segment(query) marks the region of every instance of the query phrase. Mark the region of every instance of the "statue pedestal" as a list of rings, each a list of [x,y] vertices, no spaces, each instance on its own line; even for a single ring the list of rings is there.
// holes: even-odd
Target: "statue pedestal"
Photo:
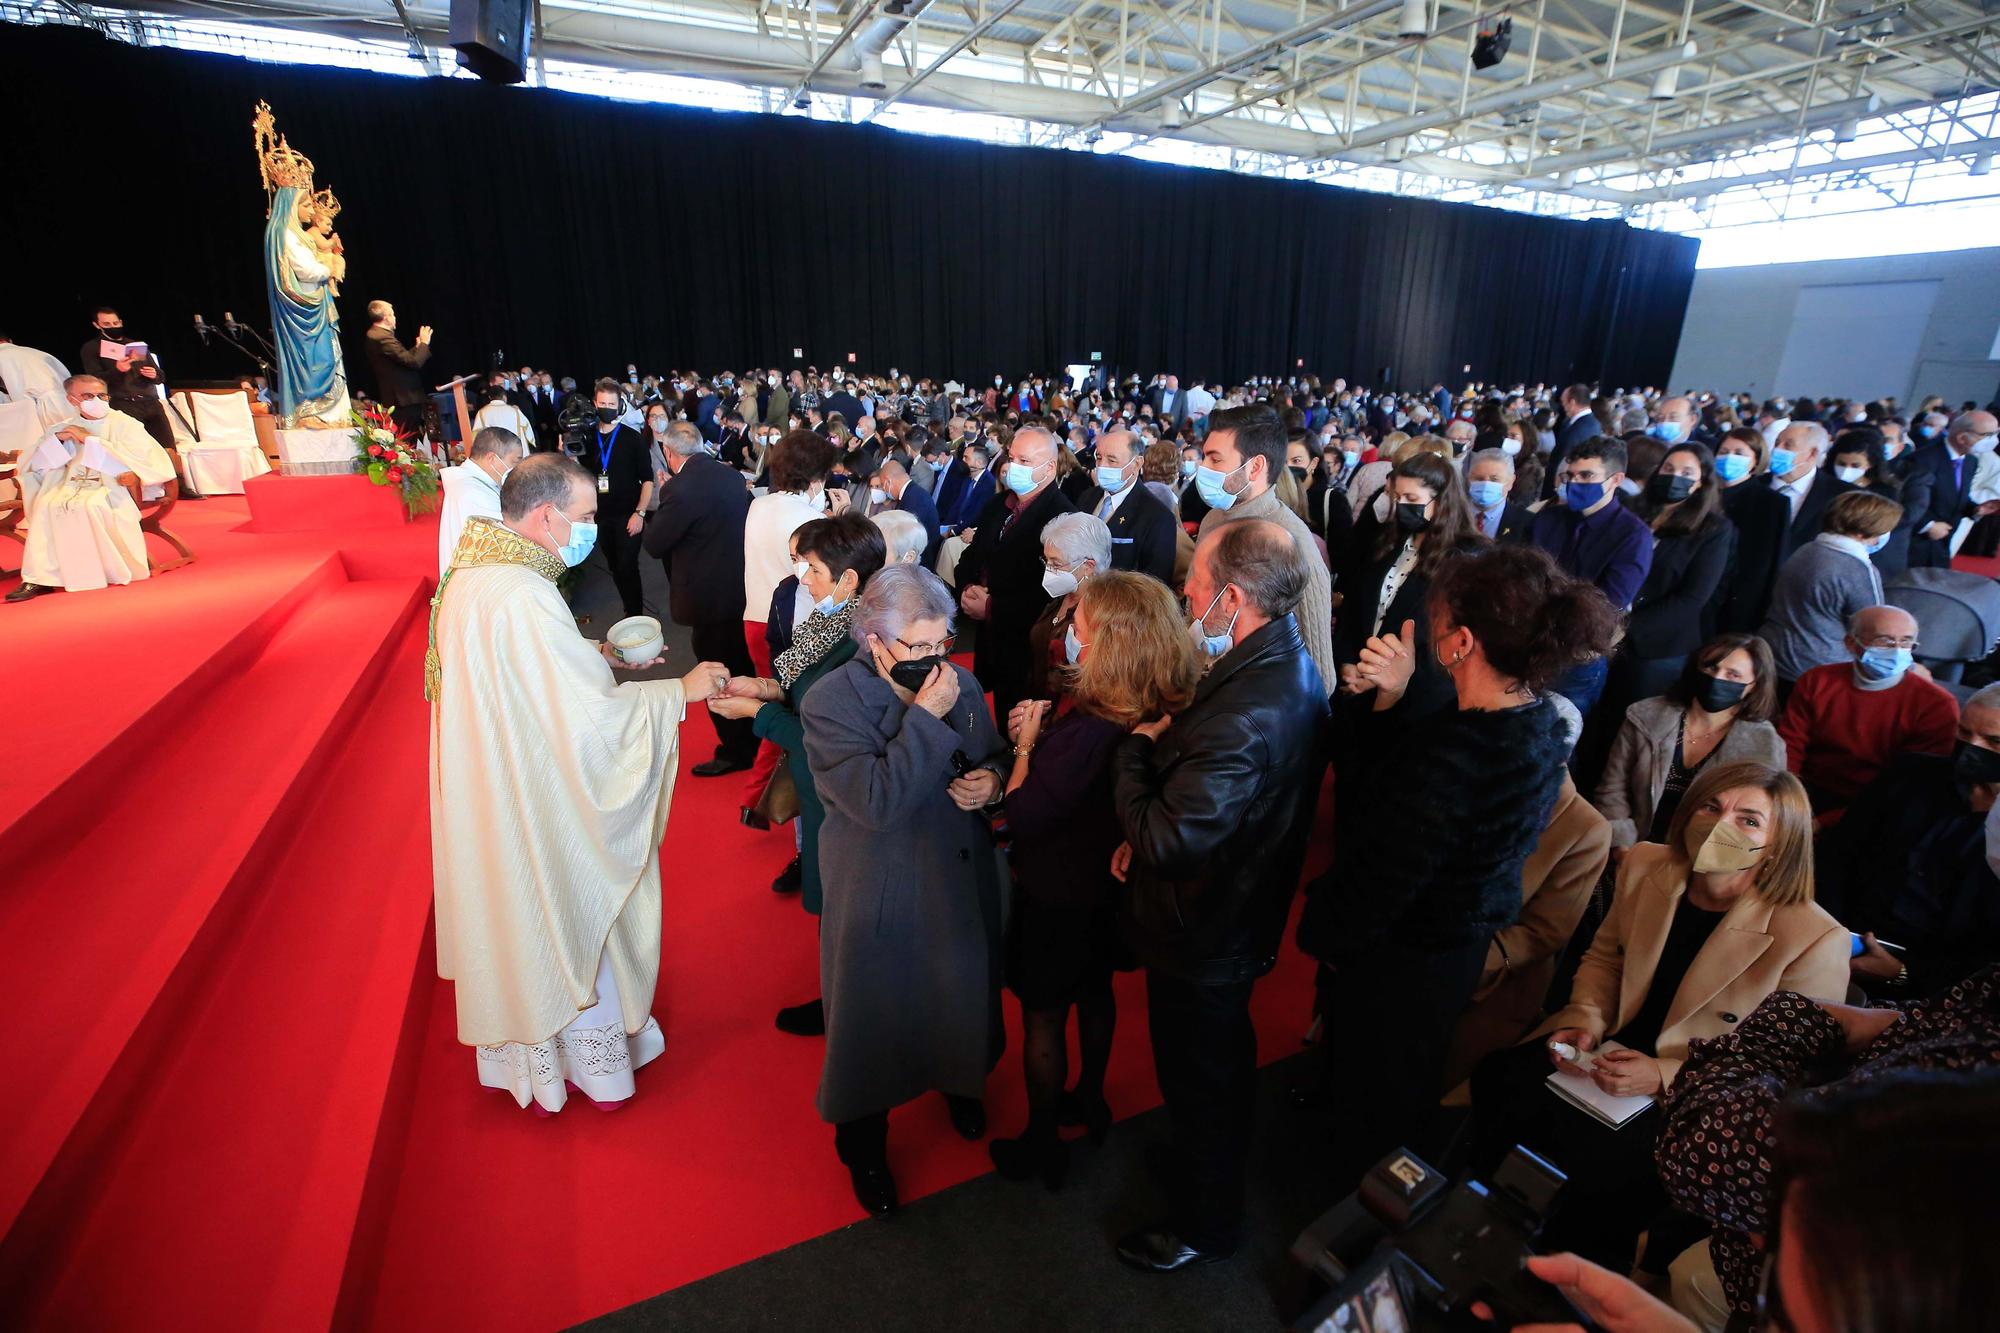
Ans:
[[[336,429],[278,429],[276,434],[281,474],[287,476],[337,475],[354,472],[357,449],[356,433],[353,428]]]

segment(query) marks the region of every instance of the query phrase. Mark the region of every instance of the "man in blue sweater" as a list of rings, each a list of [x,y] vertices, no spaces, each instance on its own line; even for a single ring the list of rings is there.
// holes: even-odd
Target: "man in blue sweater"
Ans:
[[[1573,444],[1564,461],[1568,480],[1557,490],[1558,503],[1547,505],[1535,518],[1529,534],[1530,541],[1550,553],[1568,574],[1594,583],[1618,611],[1628,611],[1651,567],[1654,543],[1650,525],[1618,501],[1619,484],[1624,480],[1628,460],[1625,444],[1615,437],[1593,436]],[[1555,690],[1571,701],[1586,718],[1602,692],[1607,672],[1607,662],[1602,657],[1578,667],[1556,683]]]

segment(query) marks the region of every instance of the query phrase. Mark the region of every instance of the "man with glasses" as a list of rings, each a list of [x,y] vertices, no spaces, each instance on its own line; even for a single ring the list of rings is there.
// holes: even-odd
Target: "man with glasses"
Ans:
[[[150,569],[137,505],[149,490],[155,497],[177,478],[171,460],[140,421],[112,407],[106,381],[90,375],[72,375],[63,382],[63,396],[43,399],[38,405],[46,435],[18,462],[27,531],[20,584],[4,600],[18,603],[57,591],[88,591],[148,578]]]
[[[1848,804],[1899,755],[1911,752],[1950,754],[1959,717],[1958,701],[1913,663],[1920,628],[1912,614],[1891,605],[1865,607],[1850,619],[1844,643],[1853,661],[1819,666],[1800,675],[1777,727],[1785,745],[1788,768],[1804,782],[1820,828],[1834,824]]]

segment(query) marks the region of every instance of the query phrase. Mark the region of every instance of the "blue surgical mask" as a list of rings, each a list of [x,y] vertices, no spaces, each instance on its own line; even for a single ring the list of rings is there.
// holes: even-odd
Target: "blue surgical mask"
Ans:
[[[1868,647],[1863,650],[1858,661],[1858,668],[1863,676],[1875,682],[1900,678],[1911,666],[1913,659],[1912,650],[1907,648]]]
[[[1183,479],[1191,478],[1196,474],[1198,464],[1191,460],[1182,460],[1180,467],[1180,474]]]
[[[1653,438],[1668,444],[1680,443],[1684,436],[1683,428],[1679,422],[1671,421],[1661,421],[1650,424],[1646,433]]]
[[[1104,490],[1107,495],[1114,495],[1122,491],[1126,484],[1123,468],[1104,466],[1100,466],[1094,469],[1094,477],[1098,486]]]
[[[1210,634],[1206,627],[1206,617],[1219,602],[1226,588],[1219,590],[1206,609],[1190,625],[1191,637],[1206,657],[1213,658],[1218,657],[1229,651],[1233,645],[1233,628],[1239,613],[1232,615],[1229,623],[1221,634]]]
[[[1752,460],[1747,456],[1739,454],[1716,455],[1714,462],[1716,474],[1725,483],[1734,483],[1748,476],[1751,468]]]
[[[1468,485],[1468,493],[1473,505],[1483,509],[1489,509],[1499,506],[1505,498],[1505,488],[1500,482],[1487,480],[1473,482]]]
[[[1770,456],[1769,471],[1772,476],[1779,477],[1789,473],[1796,465],[1796,454],[1793,450],[1774,448]]]
[[[1342,455],[1345,468],[1351,469],[1357,466],[1360,460],[1360,452],[1355,450],[1343,450]]]
[[[1005,471],[1003,481],[1008,489],[1018,495],[1026,495],[1034,489],[1034,467],[1015,461],[1010,461]]]
[[[1064,649],[1067,662],[1071,665],[1078,664],[1083,646],[1077,638],[1073,621],[1065,630],[1064,641]]]
[[[1589,482],[1570,481],[1564,485],[1564,503],[1568,508],[1580,512],[1587,510],[1601,501],[1606,493],[1604,483],[1595,481]]]
[[[576,567],[586,559],[596,544],[598,530],[596,522],[575,521],[570,523],[571,532],[569,541],[560,546],[557,553],[567,567]]]
[[[1866,545],[1866,549],[1871,556],[1884,550],[1889,543],[1893,532],[1885,532]]]
[[[836,600],[834,596],[828,595],[818,599],[815,603],[814,608],[817,613],[824,616],[831,616],[846,604],[846,599]]]
[[[1196,484],[1199,495],[1210,508],[1219,511],[1225,511],[1234,505],[1239,497],[1225,489],[1226,480],[1248,465],[1246,463],[1227,473],[1203,466],[1198,468],[1196,474]]]

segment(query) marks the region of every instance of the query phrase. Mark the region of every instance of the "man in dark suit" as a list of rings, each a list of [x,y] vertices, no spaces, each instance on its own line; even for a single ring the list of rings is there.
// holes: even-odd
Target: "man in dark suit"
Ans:
[[[871,488],[879,489],[889,496],[893,508],[912,515],[923,525],[926,542],[920,561],[924,568],[933,570],[942,541],[938,511],[929,492],[918,486],[904,464],[892,458],[883,462],[870,481]]]
[[[1095,514],[1111,531],[1113,569],[1147,574],[1171,586],[1176,554],[1176,522],[1171,509],[1139,481],[1144,446],[1135,434],[1121,429],[1100,435],[1096,444],[1095,486],[1080,495],[1077,504],[1078,511]]]
[[[1812,541],[1822,531],[1825,512],[1835,497],[1854,488],[1822,468],[1829,440],[1825,428],[1817,423],[1803,422],[1788,426],[1779,433],[1773,447],[1769,469],[1772,488],[1788,500],[1792,516],[1784,539],[1782,560]]]
[[[529,392],[529,408],[538,448],[551,449],[559,447],[560,435],[558,416],[560,403],[558,392],[550,382],[546,371],[537,374]]]
[[[1154,416],[1165,426],[1185,426],[1189,413],[1186,394],[1181,390],[1177,376],[1166,375],[1160,387],[1149,397]]]
[[[839,413],[850,431],[854,430],[866,411],[859,399],[843,383],[830,394],[821,398],[820,407],[823,416]]]
[[[144,358],[102,357],[101,347],[105,341],[122,344],[130,342],[121,316],[114,307],[103,306],[94,311],[91,337],[81,347],[78,360],[79,372],[104,381],[111,406],[138,421],[171,458],[176,458],[174,442],[165,407],[156,389],[161,385],[161,370],[157,357],[149,353]]]
[[[2000,420],[1988,412],[1967,412],[1950,422],[1944,440],[1915,450],[1902,496],[1907,507],[1916,510],[1910,544],[1910,567],[1949,567],[1951,536],[1962,519],[1993,511],[1986,505],[1974,506],[1970,495],[1983,439],[1988,450]]]
[[[414,438],[424,433],[424,410],[430,395],[419,372],[431,356],[432,327],[420,326],[413,348],[404,346],[395,336],[396,316],[392,303],[375,299],[367,307],[370,324],[365,336],[367,356],[377,384],[379,403],[390,408],[397,426]]]
[[[997,492],[997,480],[989,465],[989,447],[983,443],[973,441],[966,444],[940,475],[933,496],[938,511],[941,529],[948,534],[972,525]]]
[[[661,452],[670,476],[661,492],[660,505],[644,527],[643,550],[661,560],[670,584],[672,619],[690,628],[694,655],[699,660],[723,663],[734,677],[756,675],[744,635],[744,531],[750,496],[739,473],[706,453],[697,430],[687,421],[671,423],[661,441]],[[753,720],[712,717],[719,740],[713,758],[692,767],[695,777],[719,776],[751,767],[757,747]]]
[[[1468,459],[1466,480],[1472,516],[1480,532],[1496,542],[1527,543],[1529,526],[1534,516],[1526,507],[1509,499],[1515,479],[1514,461],[1499,448],[1476,450]]]
[[[1074,510],[1057,485],[1057,440],[1047,429],[1028,425],[1017,431],[1009,444],[1006,489],[989,501],[976,520],[977,533],[955,567],[962,609],[973,619],[983,621],[975,653],[975,675],[993,693],[995,716],[1003,725],[1014,704],[1025,697],[1029,672],[1029,632],[1050,599],[1043,586],[1042,530],[1053,517]]]
[[[637,562],[641,547],[643,515],[654,488],[649,447],[640,432],[618,423],[624,410],[617,381],[600,378],[595,388],[595,425],[583,445],[580,462],[595,477],[598,495],[598,541],[620,595],[626,617],[643,614],[642,586]]]
[[[1543,480],[1541,495],[1543,499],[1551,499],[1555,493],[1555,480],[1559,468],[1571,448],[1583,440],[1601,435],[1602,428],[1591,408],[1592,395],[1590,386],[1581,383],[1568,386],[1560,395],[1562,419],[1557,426],[1555,443],[1548,458]]]

